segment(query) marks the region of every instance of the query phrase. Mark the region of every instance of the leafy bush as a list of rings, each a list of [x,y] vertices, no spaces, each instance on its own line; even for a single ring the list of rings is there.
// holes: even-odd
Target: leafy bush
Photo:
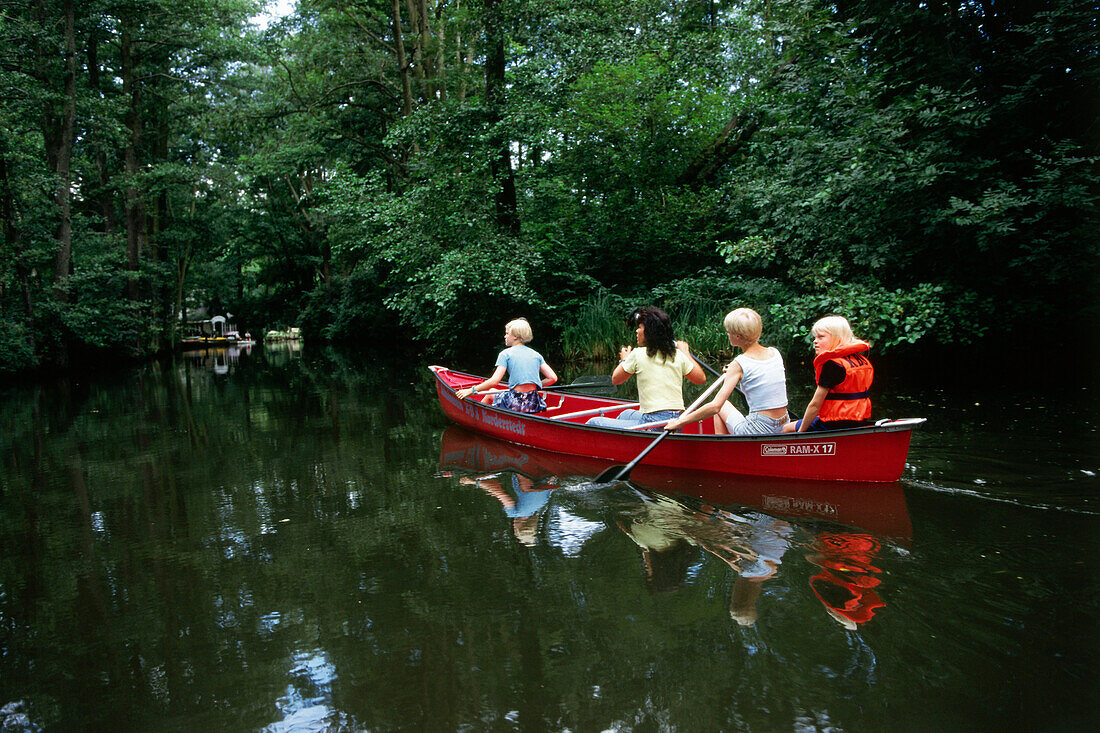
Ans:
[[[29,329],[23,324],[9,321],[0,332],[0,373],[6,373],[10,374],[31,369],[38,365],[38,360],[28,339]]]
[[[986,328],[980,321],[982,305],[973,294],[962,294],[949,300],[947,290],[941,285],[923,284],[907,290],[889,290],[852,284],[836,285],[823,293],[801,295],[784,304],[778,304],[769,309],[775,328],[791,343],[804,342],[808,339],[813,322],[826,315],[837,314],[848,319],[856,336],[873,343],[880,353],[900,344],[912,344],[925,337],[943,343],[973,343],[984,335]]]

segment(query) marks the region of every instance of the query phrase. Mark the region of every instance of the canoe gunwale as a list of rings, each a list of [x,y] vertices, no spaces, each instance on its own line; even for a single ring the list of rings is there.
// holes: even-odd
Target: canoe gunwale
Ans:
[[[479,403],[480,408],[526,420],[622,436],[634,435],[652,438],[657,435],[657,431],[630,430],[561,420],[535,413],[519,413],[484,403]],[[724,443],[729,442],[774,442],[778,440],[792,440],[821,439],[823,432],[784,433],[765,436],[743,436],[683,433],[678,432],[669,436],[667,440],[688,440]],[[873,425],[827,431],[829,436],[842,436],[918,430],[926,423],[926,418],[899,418],[879,420]],[[615,403],[628,407],[637,403],[631,399],[588,394],[578,390],[573,395],[610,404]],[[455,371],[444,367],[431,366],[438,381],[454,395],[457,390],[441,378],[436,370],[444,371],[461,376],[482,379],[478,376]]]

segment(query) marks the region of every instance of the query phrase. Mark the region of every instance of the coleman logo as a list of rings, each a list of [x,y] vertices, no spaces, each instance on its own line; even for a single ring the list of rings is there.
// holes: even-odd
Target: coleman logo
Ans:
[[[825,443],[761,444],[761,456],[836,456],[836,445],[833,441]]]

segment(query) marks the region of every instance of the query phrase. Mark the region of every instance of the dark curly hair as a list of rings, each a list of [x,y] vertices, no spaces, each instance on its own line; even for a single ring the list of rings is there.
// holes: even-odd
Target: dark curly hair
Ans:
[[[667,314],[659,308],[651,306],[643,306],[631,311],[630,318],[633,328],[642,323],[644,327],[647,354],[651,359],[659,353],[665,358],[670,360],[675,358],[677,349],[671,322]]]

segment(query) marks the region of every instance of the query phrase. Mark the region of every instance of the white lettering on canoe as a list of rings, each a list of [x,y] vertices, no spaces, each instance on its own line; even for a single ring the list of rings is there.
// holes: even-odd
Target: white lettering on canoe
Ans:
[[[485,409],[478,405],[469,405],[473,410],[467,409],[468,413],[477,420],[487,426],[491,426],[503,430],[510,432],[516,435],[525,435],[526,424],[522,421],[510,418],[493,411]]]
[[[824,443],[787,443],[781,444],[765,443],[761,444],[761,456],[836,456],[836,442],[826,442]]]

